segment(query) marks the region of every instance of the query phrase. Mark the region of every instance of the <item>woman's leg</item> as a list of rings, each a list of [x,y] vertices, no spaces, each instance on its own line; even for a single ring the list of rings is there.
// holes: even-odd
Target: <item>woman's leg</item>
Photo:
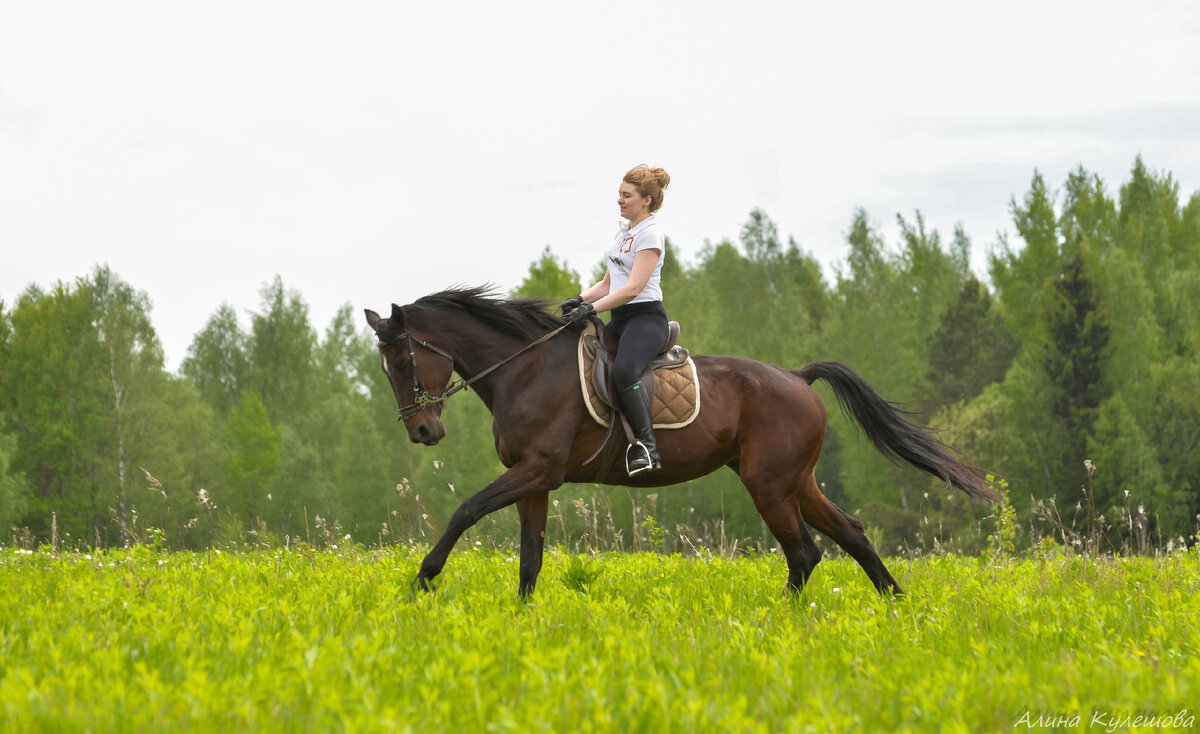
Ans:
[[[640,376],[651,359],[658,354],[666,340],[668,331],[666,319],[656,314],[634,317],[624,325],[613,367],[614,382],[617,388],[619,401],[639,445],[627,461],[629,475],[633,476],[660,468],[661,463],[657,450],[651,410],[652,398],[639,382]]]

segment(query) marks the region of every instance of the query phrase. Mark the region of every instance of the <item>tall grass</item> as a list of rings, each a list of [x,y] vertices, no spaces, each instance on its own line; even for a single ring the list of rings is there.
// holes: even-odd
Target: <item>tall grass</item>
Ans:
[[[778,554],[733,558],[633,552],[586,554],[551,548],[536,596],[526,604],[516,599],[516,556],[470,543],[452,557],[436,593],[411,596],[408,584],[427,546],[317,549],[303,541],[273,550],[168,553],[145,546],[96,554],[0,548],[0,731],[752,731],[1010,731],[1026,722],[1080,719],[1075,729],[1096,730],[1089,722],[1194,711],[1200,688],[1200,553],[1176,551],[1158,558],[1090,558],[1062,553],[1019,559],[945,555],[890,559],[893,572],[911,595],[897,602],[878,596],[855,563],[845,558],[824,561],[800,596],[784,595],[785,563]]]

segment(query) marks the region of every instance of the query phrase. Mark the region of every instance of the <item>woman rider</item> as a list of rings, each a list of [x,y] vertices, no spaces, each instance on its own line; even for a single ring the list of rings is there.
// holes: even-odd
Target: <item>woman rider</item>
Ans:
[[[660,274],[665,250],[665,239],[656,227],[655,214],[663,203],[664,191],[671,179],[664,169],[641,165],[626,173],[619,188],[618,200],[622,221],[607,258],[607,270],[603,279],[582,293],[563,302],[561,310],[572,323],[591,317],[597,312],[612,311],[607,328],[620,338],[612,370],[620,404],[637,440],[630,448],[634,455],[626,457],[630,477],[661,468],[652,422],[651,399],[639,382],[640,375],[665,344],[668,334],[668,318],[663,305]]]

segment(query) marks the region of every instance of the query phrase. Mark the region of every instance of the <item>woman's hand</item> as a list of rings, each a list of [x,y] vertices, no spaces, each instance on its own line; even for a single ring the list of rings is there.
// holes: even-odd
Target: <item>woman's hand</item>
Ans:
[[[581,295],[575,295],[563,301],[560,306],[560,314],[567,315],[577,308],[583,303],[583,299]]]

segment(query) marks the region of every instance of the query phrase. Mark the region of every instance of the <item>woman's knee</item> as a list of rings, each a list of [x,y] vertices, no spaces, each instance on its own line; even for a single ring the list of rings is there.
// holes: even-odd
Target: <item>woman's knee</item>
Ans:
[[[645,365],[640,366],[630,361],[624,361],[618,360],[614,362],[612,370],[613,380],[618,389],[624,389],[630,387],[639,381]]]

